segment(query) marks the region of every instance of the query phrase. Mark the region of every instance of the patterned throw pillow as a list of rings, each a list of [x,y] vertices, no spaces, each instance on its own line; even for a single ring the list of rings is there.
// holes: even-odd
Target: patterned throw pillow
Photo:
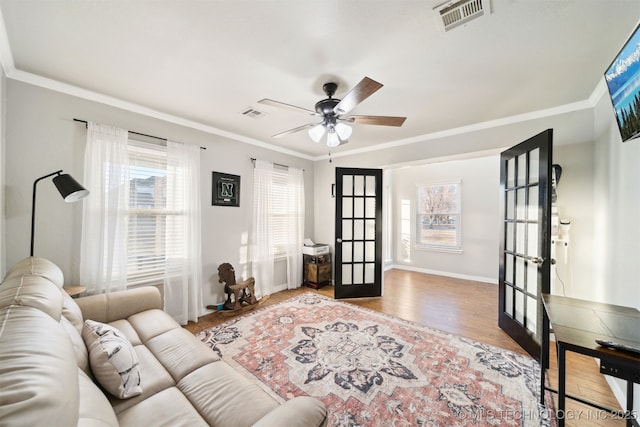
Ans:
[[[103,388],[116,397],[124,399],[139,395],[142,391],[140,384],[140,373],[137,356],[133,347],[126,337],[117,329],[109,325],[90,320],[85,320],[82,331],[82,336],[88,349],[91,368],[95,378]]]

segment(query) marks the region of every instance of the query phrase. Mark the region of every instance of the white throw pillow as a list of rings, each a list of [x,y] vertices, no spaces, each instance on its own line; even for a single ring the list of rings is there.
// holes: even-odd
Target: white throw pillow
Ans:
[[[82,336],[88,349],[91,368],[95,378],[103,388],[116,397],[124,399],[139,395],[142,391],[140,384],[140,373],[137,356],[133,347],[126,337],[117,329],[109,325],[90,320],[85,320],[82,331]]]

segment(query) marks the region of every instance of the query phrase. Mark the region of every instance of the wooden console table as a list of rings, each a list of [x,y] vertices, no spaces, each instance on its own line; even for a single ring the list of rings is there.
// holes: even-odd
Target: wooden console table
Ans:
[[[541,357],[541,388],[540,403],[545,406],[545,391],[558,392],[558,406],[556,414],[559,427],[563,427],[566,418],[565,397],[613,414],[619,414],[620,411],[609,409],[577,397],[566,394],[566,352],[570,351],[591,356],[600,360],[600,369],[601,373],[617,377],[627,381],[627,396],[626,426],[631,427],[634,419],[633,404],[633,383],[640,383],[640,354],[628,351],[620,351],[601,346],[594,341],[598,339],[605,339],[636,347],[640,346],[640,311],[633,308],[600,303],[553,295],[543,294],[544,313],[542,329],[543,333]],[[549,340],[550,324],[556,339],[558,364],[558,391],[545,386],[545,370],[549,362]]]

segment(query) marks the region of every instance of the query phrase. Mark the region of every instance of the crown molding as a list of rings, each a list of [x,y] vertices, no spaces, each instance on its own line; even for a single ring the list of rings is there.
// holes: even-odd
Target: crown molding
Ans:
[[[606,86],[602,78],[588,99],[555,107],[454,128],[381,144],[375,146],[343,151],[329,155],[313,156],[277,146],[258,140],[156,110],[100,93],[84,89],[58,81],[22,71],[13,68],[13,61],[5,62],[5,52],[0,33],[0,58],[7,78],[111,106],[186,127],[289,155],[313,161],[318,161],[400,147],[407,145],[489,129],[533,120],[593,108],[606,92]]]
[[[318,161],[399,147],[416,143],[479,131],[582,110],[593,108],[607,92],[606,85],[602,77],[588,99],[559,106],[454,128],[381,144],[375,146],[343,151],[329,155],[314,156],[274,145],[198,122],[163,112],[117,98],[16,69],[1,9],[0,10],[0,64],[7,78],[27,83],[88,100],[97,102],[168,122],[278,152],[313,161]]]
[[[93,91],[34,74],[14,69],[13,71],[7,74],[7,78],[41,87],[80,98],[100,103],[171,123],[256,146],[289,155],[310,160],[314,160],[311,156],[292,150],[276,146],[251,138],[198,122],[153,109],[134,103]]]
[[[11,49],[8,39],[8,35],[6,31],[6,27],[4,21],[2,11],[0,8],[0,64],[6,76],[15,70],[15,66]]]
[[[332,158],[349,156],[362,153],[399,147],[416,143],[464,134],[509,125],[533,120],[573,112],[594,108],[598,101],[606,91],[602,92],[601,84],[598,85],[589,98],[585,100],[550,108],[506,117],[445,130],[422,135],[406,139],[394,141],[377,145],[373,147],[350,150],[331,154],[331,156],[325,155],[313,158],[316,161]]]
[[[6,78],[30,84],[84,99],[97,102],[168,122],[256,146],[289,155],[313,161],[313,157],[296,151],[269,144],[265,142],[233,133],[208,125],[166,113],[100,93],[88,90],[48,78],[16,69],[6,29],[4,18],[0,8],[0,63]]]

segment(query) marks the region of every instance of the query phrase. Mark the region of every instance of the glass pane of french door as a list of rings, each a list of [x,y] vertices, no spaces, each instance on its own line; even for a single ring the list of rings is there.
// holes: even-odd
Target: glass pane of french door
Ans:
[[[507,200],[507,208],[505,216],[506,238],[505,267],[510,273],[509,277],[505,277],[505,285],[508,298],[505,305],[505,313],[533,334],[537,332],[537,311],[530,312],[536,306],[535,301],[537,297],[537,265],[529,261],[538,256],[538,179],[539,173],[538,169],[539,147],[509,159],[506,163],[507,173],[509,186],[505,188],[503,197]]]

